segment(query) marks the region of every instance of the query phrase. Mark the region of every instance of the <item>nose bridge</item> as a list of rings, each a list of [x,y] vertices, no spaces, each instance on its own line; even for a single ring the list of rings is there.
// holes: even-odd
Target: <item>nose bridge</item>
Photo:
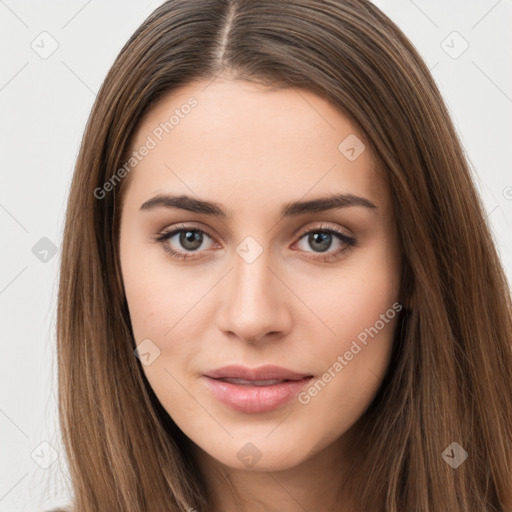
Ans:
[[[246,260],[244,255],[240,255],[240,246],[234,261],[234,274],[235,288],[234,293],[242,303],[254,301],[256,299],[266,297],[268,298],[271,293],[270,287],[272,286],[271,281],[272,274],[269,269],[270,264],[269,257],[270,250],[264,251],[253,259],[250,257]],[[246,254],[249,255],[253,248]]]
[[[253,240],[248,240],[241,243],[237,248],[237,254],[234,258],[234,269],[232,277],[232,290],[233,303],[241,314],[248,319],[251,313],[256,314],[258,309],[261,313],[268,313],[268,306],[272,300],[273,293],[272,288],[276,284],[271,282],[273,275],[268,268],[271,264],[270,259],[270,251],[262,247]]]
[[[222,296],[218,319],[220,328],[225,331],[230,331],[245,339],[255,340],[271,332],[283,331],[286,327],[288,315],[284,309],[282,283],[272,273],[271,250],[265,249],[252,237],[247,237],[236,249],[233,259],[233,269],[229,274],[228,283]]]

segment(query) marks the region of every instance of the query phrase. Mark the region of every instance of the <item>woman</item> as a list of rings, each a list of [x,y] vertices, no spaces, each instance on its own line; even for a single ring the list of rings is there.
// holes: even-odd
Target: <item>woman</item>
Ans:
[[[359,0],[188,0],[164,3],[141,25],[122,50],[102,86],[87,125],[71,189],[64,236],[58,310],[59,396],[61,426],[74,489],[73,511],[245,511],[267,510],[405,511],[503,511],[512,509],[511,446],[512,309],[509,289],[465,157],[442,98],[424,62],[400,30],[370,2]]]

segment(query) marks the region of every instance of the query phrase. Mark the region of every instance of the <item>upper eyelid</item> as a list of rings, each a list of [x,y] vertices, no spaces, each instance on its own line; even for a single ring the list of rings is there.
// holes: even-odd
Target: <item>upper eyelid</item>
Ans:
[[[167,229],[162,230],[161,233],[165,233],[165,234],[169,235],[173,234],[174,235],[182,231],[188,230],[204,232],[206,234],[211,238],[215,240],[215,236],[211,233],[209,229],[198,226],[192,225],[181,227],[183,226],[177,226]]]
[[[160,230],[158,234],[168,234],[166,235],[175,234],[180,231],[187,230],[199,231],[203,232],[212,238],[216,238],[209,229],[204,227],[201,225],[190,224],[192,225],[178,225]],[[321,231],[327,231],[331,230],[335,232],[346,231],[351,231],[346,228],[340,228],[329,225],[324,221],[320,221],[321,225],[312,226],[307,228],[302,228],[295,230],[293,236],[302,235],[309,233],[308,232],[316,230]],[[352,235],[348,233],[341,233],[348,237],[352,237]]]

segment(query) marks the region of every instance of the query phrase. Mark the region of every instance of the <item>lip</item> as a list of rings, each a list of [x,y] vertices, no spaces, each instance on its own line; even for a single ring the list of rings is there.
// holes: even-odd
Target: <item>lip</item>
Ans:
[[[282,367],[271,365],[266,365],[254,368],[253,369],[238,365],[231,365],[210,371],[204,375],[213,379],[228,378],[236,378],[248,380],[271,380],[275,379],[284,380],[299,380],[308,377],[312,377],[312,374],[302,373],[298,373]]]
[[[302,374],[280,367],[268,365],[252,369],[240,366],[228,366],[211,371],[203,376],[206,386],[219,401],[238,411],[248,413],[258,413],[270,411],[282,406],[288,402],[302,390],[314,376],[307,374]],[[242,379],[246,381],[266,381],[279,380],[279,382],[268,385],[255,385],[229,382],[219,379]]]

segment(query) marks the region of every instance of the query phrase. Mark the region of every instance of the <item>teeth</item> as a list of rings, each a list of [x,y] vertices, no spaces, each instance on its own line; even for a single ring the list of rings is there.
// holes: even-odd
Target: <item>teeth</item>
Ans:
[[[249,381],[244,379],[232,378],[224,378],[219,380],[235,384],[258,386],[266,386],[273,385],[279,383],[284,382],[284,380],[261,380]]]

